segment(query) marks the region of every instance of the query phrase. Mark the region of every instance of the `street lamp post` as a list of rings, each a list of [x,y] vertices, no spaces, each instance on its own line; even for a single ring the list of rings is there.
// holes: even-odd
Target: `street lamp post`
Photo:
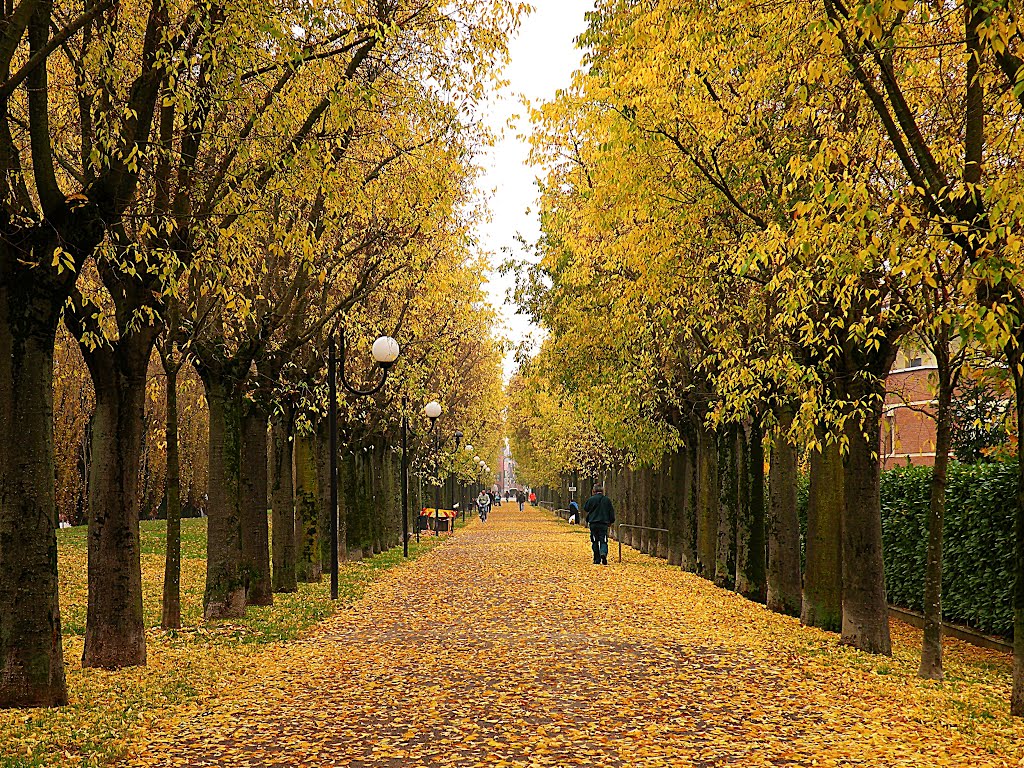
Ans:
[[[402,446],[401,477],[402,497],[403,556],[408,558],[408,549],[409,535],[408,531],[409,519],[408,477],[409,473],[408,430],[408,398],[403,395],[402,404],[401,438]],[[431,421],[430,431],[433,432],[437,419],[441,414],[441,405],[436,401],[432,401],[424,407],[424,412]],[[420,524],[418,513],[415,529],[416,539],[419,543]]]
[[[401,446],[402,457],[400,467],[402,527],[403,557],[408,558],[409,531],[408,533],[409,515],[408,480],[409,463],[408,458],[408,418],[407,414],[408,404],[408,398],[403,394],[402,401]]]
[[[424,412],[430,421],[430,432],[433,433],[433,455],[435,467],[434,488],[434,503],[435,515],[439,513],[440,505],[440,472],[438,471],[437,464],[439,459],[438,442],[438,434],[435,430],[437,420],[440,416],[442,412],[442,408],[439,402],[435,400],[428,403],[424,408]],[[434,528],[437,535],[438,518],[435,517]]]
[[[328,355],[328,391],[329,403],[328,416],[330,465],[329,470],[330,480],[331,588],[331,600],[338,600],[339,564],[338,560],[339,534],[338,480],[337,455],[337,385],[339,369],[341,384],[345,391],[354,396],[360,397],[371,396],[383,387],[390,369],[400,354],[400,347],[396,340],[387,336],[378,337],[371,346],[371,355],[381,372],[379,381],[368,389],[360,389],[351,385],[347,379],[345,367],[346,355],[345,335],[342,327],[337,336],[341,359],[335,360],[336,339],[333,332],[330,337]]]
[[[479,496],[480,488],[480,468],[481,460],[478,455],[473,455],[474,469],[474,473],[475,481],[473,485],[474,497]]]
[[[456,494],[459,490],[460,483],[454,470],[455,466],[455,460],[453,459],[451,471],[449,473],[449,480],[451,487],[452,510],[455,514]],[[453,433],[453,437],[455,446],[453,455],[457,456],[462,439],[464,435],[459,429]],[[458,504],[461,508],[461,492],[459,492]],[[451,528],[453,531],[454,527],[455,518],[452,517]]]
[[[465,484],[460,481],[460,500],[463,505],[462,514],[464,523],[466,519],[466,507],[472,503],[472,493],[470,490],[470,498],[466,500],[464,492],[462,493]],[[474,450],[473,446],[468,443],[464,446],[464,450],[469,454],[472,454]]]

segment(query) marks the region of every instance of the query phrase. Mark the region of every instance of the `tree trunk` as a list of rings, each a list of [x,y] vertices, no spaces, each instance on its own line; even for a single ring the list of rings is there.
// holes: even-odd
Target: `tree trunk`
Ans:
[[[801,619],[803,624],[835,632],[840,631],[842,626],[842,523],[845,502],[843,488],[843,464],[839,445],[836,441],[828,442],[824,430],[819,427],[816,431],[821,450],[811,451],[809,461],[810,482],[809,488],[806,549],[806,562]]]
[[[377,445],[372,445],[367,455],[368,484],[370,493],[370,538],[373,543],[374,554],[380,553],[384,547],[383,538],[383,516],[386,511],[383,482],[382,467],[382,458]],[[441,487],[438,508],[444,508],[447,502],[447,484],[443,483]],[[436,518],[435,523],[440,524],[440,519]]]
[[[146,375],[153,341],[152,334],[139,334],[120,339],[114,350],[103,349],[95,354],[86,353],[96,392],[95,414],[92,422],[88,540],[88,608],[82,666],[110,669],[146,664],[146,646],[142,599],[142,583],[139,534],[140,468],[145,436]]]
[[[796,502],[797,462],[796,449],[791,440],[789,433],[794,417],[791,409],[785,408],[779,412],[779,424],[772,448],[769,483],[771,508],[771,516],[768,533],[769,547],[767,597],[767,605],[770,610],[790,616],[799,616],[801,604],[801,583],[799,525]]]
[[[924,589],[924,628],[919,676],[928,679],[942,680],[944,676],[942,658],[942,625],[941,594],[943,571],[943,534],[946,488],[946,480],[952,436],[951,402],[954,384],[947,345],[945,349],[936,349],[938,384],[936,418],[935,462],[933,466],[930,488],[928,535]]]
[[[338,483],[339,517],[339,523],[344,520],[344,526],[339,528],[339,540],[344,533],[344,543],[339,542],[340,547],[345,553],[346,559],[356,559],[357,554],[361,556],[354,544],[354,536],[358,522],[358,510],[355,489],[354,458],[350,453],[340,452],[338,465],[339,475]],[[418,510],[412,486],[410,487],[409,496],[410,531],[414,531],[418,523]]]
[[[672,482],[669,457],[662,456],[659,465],[651,470],[651,480],[652,494],[655,512],[656,526],[670,532],[658,532],[656,540],[656,557],[671,562],[670,542],[672,534],[671,502]]]
[[[737,590],[750,600],[763,603],[767,600],[766,545],[763,429],[758,416],[754,417],[743,445],[743,459],[740,466],[746,480],[741,509],[744,513],[746,540],[744,558],[738,559],[737,576]]]
[[[266,606],[273,604],[273,594],[270,566],[268,520],[268,483],[267,479],[268,449],[267,418],[262,409],[253,405],[246,405],[242,418],[240,523],[242,536],[242,568],[246,581],[246,601],[248,605]]]
[[[736,433],[734,425],[727,425],[719,431],[718,448],[719,452],[718,521],[715,574],[715,585],[725,589],[731,589],[735,586],[734,577],[736,529],[737,518],[736,511],[738,497],[737,488],[737,472]]]
[[[312,435],[298,435],[295,440],[295,455],[296,537],[297,551],[296,574],[298,582],[319,582],[322,577],[322,565],[319,535],[319,511],[316,462],[316,449]]]
[[[1024,717],[1024,458],[1021,454],[1020,444],[1024,436],[1024,372],[1021,368],[1024,355],[1019,346],[1021,339],[1017,339],[1018,346],[1008,357],[1014,380],[1016,403],[1016,411],[1018,442],[1018,472],[1015,520],[1014,581],[1014,650],[1013,681],[1011,697],[1011,714],[1018,717]]]
[[[317,428],[314,444],[315,448],[315,459],[318,515],[318,539],[320,547],[320,560],[323,568],[329,571],[331,560],[331,523],[329,463],[330,459],[329,450],[330,441],[327,419],[322,419]]]
[[[209,441],[207,571],[206,587],[204,595],[204,615],[206,619],[235,618],[243,616],[245,611],[245,580],[242,568],[241,519],[240,505],[242,418],[242,404],[239,396],[228,389],[216,374],[207,371],[203,377],[209,409]]]
[[[656,548],[656,532],[646,529],[656,527],[656,522],[653,515],[654,508],[650,481],[650,469],[646,467],[641,467],[634,470],[636,485],[636,504],[641,528],[639,532],[641,536],[640,545],[641,552],[648,555],[653,555]]]
[[[873,397],[866,409],[863,421],[853,417],[846,419],[845,432],[849,446],[844,480],[845,514],[843,521],[843,540],[842,563],[843,581],[842,642],[871,653],[891,655],[891,646],[883,564],[880,496],[880,466],[878,456],[879,426],[882,397]],[[869,400],[867,393],[854,392],[849,399],[862,404]]]
[[[14,285],[0,273],[0,492],[0,612],[0,707],[58,706],[67,703],[58,596],[56,521],[53,440],[53,360],[58,307],[46,307],[44,299]]]
[[[751,552],[751,527],[749,513],[749,500],[750,482],[748,462],[748,443],[749,435],[746,425],[741,425],[737,431],[735,444],[737,481],[735,555],[734,585],[737,592],[745,597],[751,591],[747,574]]]
[[[705,578],[713,580],[715,576],[717,550],[719,505],[718,490],[718,449],[715,431],[709,429],[701,422],[698,428],[697,527],[697,573]]]
[[[684,448],[683,468],[684,472],[682,490],[680,501],[680,511],[683,516],[683,520],[681,532],[682,546],[681,566],[686,572],[696,573],[698,568],[696,540],[697,534],[698,454],[697,443],[694,432],[693,437]]]
[[[181,557],[181,519],[180,474],[177,391],[177,377],[180,367],[171,357],[174,350],[170,350],[168,356],[164,358],[164,367],[167,378],[165,439],[166,443],[166,472],[165,493],[166,515],[166,543],[161,626],[165,629],[178,629],[181,625],[180,592]]]
[[[284,410],[275,412],[271,419],[271,471],[270,490],[272,513],[273,559],[272,582],[273,592],[286,593],[297,591],[296,567],[295,508],[293,477],[293,436],[292,429],[293,421],[290,406]]]
[[[669,537],[670,545],[668,557],[668,564],[675,566],[681,566],[683,562],[684,535],[683,530],[685,513],[683,507],[684,497],[685,447],[668,456],[666,477],[665,494],[667,507],[666,512],[667,526],[670,531]]]
[[[347,556],[352,559],[363,559],[366,544],[363,534],[365,505],[363,496],[361,461],[353,452],[343,454],[339,469],[339,505],[344,507]],[[414,531],[419,524],[419,512],[423,505],[421,485],[417,484],[419,490],[416,502],[410,497],[411,516],[410,520]]]

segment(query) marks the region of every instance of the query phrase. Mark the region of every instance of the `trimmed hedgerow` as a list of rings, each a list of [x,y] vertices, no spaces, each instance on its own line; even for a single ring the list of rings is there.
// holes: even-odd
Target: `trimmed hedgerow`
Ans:
[[[953,462],[948,470],[944,536],[943,615],[950,622],[967,624],[985,632],[1007,636],[1012,635],[1013,551],[1014,513],[1017,469],[1015,464],[961,464]],[[916,610],[922,610],[931,472],[931,467],[902,467],[883,473],[881,489],[886,586],[890,603]]]

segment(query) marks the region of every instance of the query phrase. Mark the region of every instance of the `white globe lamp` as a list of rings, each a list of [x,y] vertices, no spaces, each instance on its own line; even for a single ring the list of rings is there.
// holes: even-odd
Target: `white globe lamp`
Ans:
[[[387,369],[396,361],[400,353],[400,347],[398,343],[394,338],[387,336],[383,336],[376,339],[373,343],[371,349],[372,356],[376,363],[382,368]]]

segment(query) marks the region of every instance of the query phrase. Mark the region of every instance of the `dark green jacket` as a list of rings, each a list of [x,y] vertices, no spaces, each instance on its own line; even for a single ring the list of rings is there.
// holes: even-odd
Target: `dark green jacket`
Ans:
[[[608,526],[614,524],[615,520],[615,515],[613,506],[609,498],[602,494],[595,494],[588,499],[583,506],[586,513],[586,520],[588,524]]]

